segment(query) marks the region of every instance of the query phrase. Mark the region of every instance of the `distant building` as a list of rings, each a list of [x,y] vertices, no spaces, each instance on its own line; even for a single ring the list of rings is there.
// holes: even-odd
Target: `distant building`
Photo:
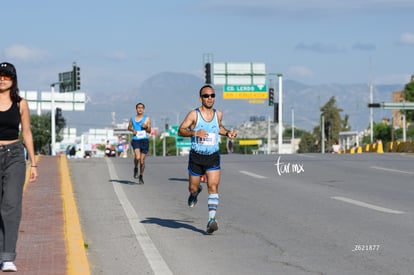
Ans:
[[[393,109],[392,112],[392,127],[395,128],[402,128],[403,126],[402,115],[401,110],[395,109]],[[404,91],[396,91],[392,93],[392,102],[405,102]],[[412,75],[411,78],[411,82],[414,82],[414,75]]]
[[[393,109],[392,112],[392,124],[393,128],[401,128],[402,126],[402,115],[401,111],[397,109]],[[403,91],[397,91],[392,93],[392,102],[404,102],[405,100]]]

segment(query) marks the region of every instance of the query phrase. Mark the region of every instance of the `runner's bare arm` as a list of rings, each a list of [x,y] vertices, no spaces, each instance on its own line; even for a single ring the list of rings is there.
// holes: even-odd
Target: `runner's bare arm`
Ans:
[[[185,137],[189,137],[194,136],[196,135],[196,131],[193,130],[194,126],[196,122],[196,112],[195,110],[191,110],[187,115],[184,120],[179,127],[178,131],[178,135]]]

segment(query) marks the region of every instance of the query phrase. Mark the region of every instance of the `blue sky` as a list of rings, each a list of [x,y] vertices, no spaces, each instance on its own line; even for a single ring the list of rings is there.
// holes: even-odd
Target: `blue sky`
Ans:
[[[251,62],[266,63],[267,73],[282,73],[284,78],[299,81],[306,84],[341,83],[406,84],[414,72],[414,0],[298,0],[294,1],[268,0],[184,0],[158,1],[120,0],[116,1],[78,0],[65,1],[47,0],[25,1],[10,1],[1,8],[3,22],[2,37],[0,41],[1,59],[15,64],[19,73],[20,89],[25,90],[49,90],[50,84],[57,81],[59,72],[70,71],[75,60],[80,67],[82,78],[82,90],[86,92],[107,91],[120,92],[138,87],[143,80],[157,73],[168,71],[189,73],[203,77],[203,54],[212,53],[215,62]]]

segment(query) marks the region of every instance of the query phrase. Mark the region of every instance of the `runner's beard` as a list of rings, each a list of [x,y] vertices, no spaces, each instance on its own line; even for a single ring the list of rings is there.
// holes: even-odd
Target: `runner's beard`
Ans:
[[[211,105],[208,103],[203,103],[203,106],[208,109],[212,109],[214,105],[214,102],[212,102]]]

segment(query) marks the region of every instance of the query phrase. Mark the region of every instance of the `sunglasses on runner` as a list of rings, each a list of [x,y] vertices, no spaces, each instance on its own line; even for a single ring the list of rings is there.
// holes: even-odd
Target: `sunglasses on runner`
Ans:
[[[0,76],[0,78],[1,80],[10,81],[12,80],[12,77],[10,76]]]
[[[215,93],[211,93],[213,94],[205,94],[201,95],[202,97],[208,99],[206,98],[212,97],[210,98],[215,98]]]

